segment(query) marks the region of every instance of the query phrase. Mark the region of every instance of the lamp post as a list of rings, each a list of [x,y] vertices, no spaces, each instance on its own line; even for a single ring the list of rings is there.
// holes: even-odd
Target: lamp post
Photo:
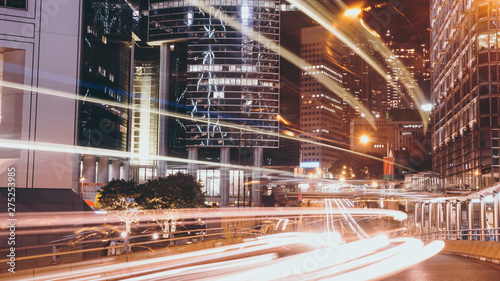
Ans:
[[[86,179],[85,177],[81,177],[80,180],[81,185],[80,190],[80,194],[81,198],[83,198],[84,190],[84,182]]]
[[[476,190],[476,189],[480,189],[480,185],[481,181],[480,178],[481,174],[478,169],[474,172],[475,178],[474,176],[475,182],[475,184],[473,188]]]

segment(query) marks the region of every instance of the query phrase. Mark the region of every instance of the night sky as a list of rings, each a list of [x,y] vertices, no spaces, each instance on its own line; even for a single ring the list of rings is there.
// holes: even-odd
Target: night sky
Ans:
[[[362,7],[371,6],[382,3],[388,3],[385,7],[375,8],[368,12],[364,12],[361,17],[376,31],[381,35],[385,34],[388,26],[397,43],[421,43],[420,35],[426,43],[429,43],[429,33],[427,30],[430,24],[429,8],[430,0],[401,0],[379,1],[364,1],[346,0],[345,2],[350,8],[355,6]],[[390,6],[390,4],[394,5],[398,10],[404,14],[415,27],[417,31],[411,26],[407,20]]]

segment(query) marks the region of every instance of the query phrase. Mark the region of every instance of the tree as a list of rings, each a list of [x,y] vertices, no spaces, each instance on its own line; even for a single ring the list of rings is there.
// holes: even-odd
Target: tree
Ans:
[[[170,175],[165,178],[158,178],[153,180],[149,180],[145,183],[139,186],[141,190],[141,195],[135,199],[140,205],[147,209],[155,209],[160,211],[155,211],[147,212],[150,216],[162,229],[164,238],[172,238],[177,229],[178,217],[176,211],[170,209],[205,207],[205,199],[201,189],[202,187],[200,183],[196,181],[194,177],[180,172],[173,175]]]
[[[196,181],[194,177],[183,173],[178,172],[165,178],[158,178],[153,180],[149,180],[145,183],[138,186],[141,194],[135,199],[138,204],[146,209],[168,209],[191,208],[203,207],[205,200],[204,196],[201,190],[202,187],[200,183]]]
[[[100,209],[109,210],[126,210],[132,207],[133,203],[138,195],[139,197],[138,188],[133,180],[128,181],[114,179],[101,189],[98,194],[98,199],[96,203],[96,208]]]
[[[125,224],[127,233],[131,233],[131,225],[138,222],[138,217],[140,213],[141,205],[140,207],[134,199],[139,195],[137,187],[134,181],[127,181],[114,179],[101,189],[98,194],[98,202],[96,202],[96,208],[112,211],[110,215],[119,217]]]

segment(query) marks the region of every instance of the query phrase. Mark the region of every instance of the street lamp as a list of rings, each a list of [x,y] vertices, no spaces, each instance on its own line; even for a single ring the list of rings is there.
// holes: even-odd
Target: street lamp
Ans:
[[[86,179],[85,177],[81,177],[80,179],[81,187],[80,194],[83,199],[84,189],[84,182]]]
[[[370,140],[369,136],[365,135],[362,135],[360,138],[361,143],[363,144],[367,144],[371,141]]]
[[[380,141],[376,142],[371,139],[368,135],[363,135],[359,138],[361,143],[361,144],[365,145],[371,142],[382,145],[380,146],[383,147],[384,147],[384,144],[381,142]],[[389,156],[390,149],[389,146],[389,140],[386,140],[385,146],[387,151],[387,156]]]

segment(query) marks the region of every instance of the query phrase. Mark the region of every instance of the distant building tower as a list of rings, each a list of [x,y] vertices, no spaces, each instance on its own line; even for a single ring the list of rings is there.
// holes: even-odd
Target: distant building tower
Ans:
[[[259,129],[279,133],[277,116],[279,109],[279,55],[270,50],[269,46],[256,39],[262,35],[279,45],[279,22],[280,18],[279,1],[275,0],[253,1],[221,1],[212,6],[214,10],[209,12],[206,7],[197,7],[195,1],[167,1],[151,0],[147,7],[143,6],[142,16],[147,22],[146,42],[151,45],[156,45],[160,47],[159,99],[161,104],[169,100],[172,89],[171,80],[172,65],[170,61],[172,52],[179,48],[185,48],[187,77],[185,89],[179,89],[180,97],[186,101],[182,109],[192,117],[191,121],[179,120],[185,129],[185,145],[188,149],[188,157],[192,160],[198,160],[198,148],[220,148],[220,162],[227,165],[230,161],[230,148],[247,147],[253,148],[253,161],[255,167],[263,167],[263,148],[278,148],[278,137],[274,135],[262,134]],[[221,206],[229,205],[229,169],[223,167],[220,171],[220,189],[206,196],[220,196]],[[252,191],[253,206],[261,206],[262,190],[259,184],[255,184]],[[170,132],[168,118],[160,118],[160,135]],[[255,131],[240,130],[224,126],[225,122],[245,126]],[[166,155],[166,138],[160,140],[160,155]],[[242,31],[230,25],[226,17],[241,23]],[[196,175],[197,166],[191,163],[188,167],[189,173]],[[160,163],[158,175],[166,174],[166,167]],[[257,182],[260,177],[259,172],[254,172],[252,181]],[[194,121],[197,117],[201,121]]]
[[[433,169],[444,178],[443,188],[459,188],[474,189],[490,186],[499,181],[500,166],[499,111],[498,42],[497,11],[498,1],[442,1],[432,0],[431,5],[431,60],[432,102],[434,106],[432,117],[434,123],[432,140],[433,150]]]
[[[314,78],[313,74],[323,74],[342,85],[342,63],[341,45],[337,39],[329,32],[321,26],[302,28],[301,43],[301,58],[311,65],[302,71],[300,91],[301,91],[300,127],[303,135],[301,137],[334,146],[343,147],[342,113],[343,109],[342,98],[337,95],[319,82]],[[328,169],[333,161],[337,160],[338,150],[315,144],[305,143],[301,143],[300,155],[301,168],[322,170],[324,172]]]

